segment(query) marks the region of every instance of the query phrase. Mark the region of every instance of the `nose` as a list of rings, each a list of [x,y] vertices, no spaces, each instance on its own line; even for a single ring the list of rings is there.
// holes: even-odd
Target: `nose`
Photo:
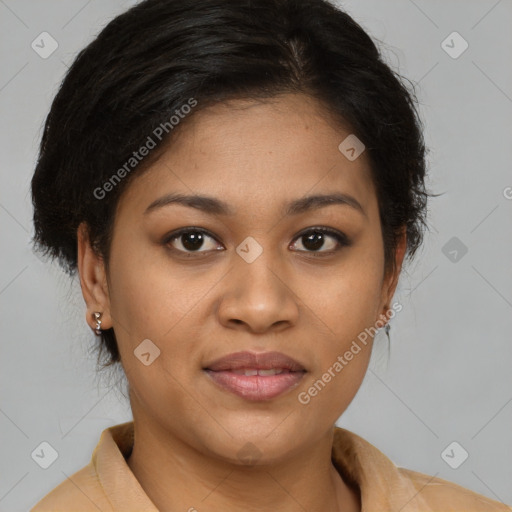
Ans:
[[[233,267],[226,277],[225,285],[217,312],[221,324],[228,328],[255,333],[263,333],[268,331],[279,332],[296,324],[299,316],[299,299],[293,290],[293,285],[290,272],[285,269],[283,265],[276,264],[276,259],[264,251],[255,261],[248,263],[236,255]]]

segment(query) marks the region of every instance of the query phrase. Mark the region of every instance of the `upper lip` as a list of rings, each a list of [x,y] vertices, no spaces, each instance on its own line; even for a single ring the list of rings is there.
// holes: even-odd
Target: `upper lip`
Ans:
[[[215,371],[222,371],[242,369],[246,368],[267,370],[268,369],[285,369],[291,371],[306,371],[304,367],[298,362],[285,354],[276,351],[259,353],[245,351],[230,354],[215,360],[205,366],[204,369]]]

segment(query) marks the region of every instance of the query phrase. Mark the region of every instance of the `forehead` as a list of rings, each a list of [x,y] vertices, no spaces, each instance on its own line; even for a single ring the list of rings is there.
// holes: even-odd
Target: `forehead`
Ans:
[[[121,198],[119,211],[129,204],[131,210],[141,212],[161,194],[174,192],[202,194],[221,198],[236,210],[249,206],[255,210],[270,209],[297,198],[318,193],[343,192],[354,196],[370,210],[375,198],[369,163],[364,151],[356,160],[350,161],[337,147],[351,134],[350,129],[339,124],[321,104],[306,96],[290,94],[264,101],[234,100],[206,108],[195,113],[176,134],[161,157],[142,175],[133,180]]]

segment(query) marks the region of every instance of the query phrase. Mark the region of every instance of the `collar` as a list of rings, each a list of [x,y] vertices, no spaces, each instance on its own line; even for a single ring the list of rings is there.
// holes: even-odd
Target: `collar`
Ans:
[[[340,427],[334,427],[334,433],[331,460],[346,483],[360,489],[362,512],[373,512],[377,510],[400,510],[404,512],[427,512],[432,510],[425,502],[409,477],[403,475],[395,464],[374,446],[356,434]],[[159,512],[148,497],[131,471],[126,461],[132,449],[134,440],[134,423],[131,421],[105,429],[102,433],[100,440],[93,453],[91,462],[94,466],[100,482],[114,510],[154,512]]]
[[[421,489],[418,489],[410,478],[403,474],[401,469],[396,466],[391,460],[374,446],[360,436],[346,429],[335,427],[332,451],[332,462],[347,484],[358,487],[360,491],[362,512],[371,512],[380,510],[410,512],[430,512],[434,510],[428,505],[420,494]]]

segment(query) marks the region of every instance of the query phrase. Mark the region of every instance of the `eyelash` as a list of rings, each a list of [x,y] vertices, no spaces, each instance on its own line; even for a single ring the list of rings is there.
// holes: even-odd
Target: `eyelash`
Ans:
[[[300,250],[294,252],[305,253],[314,257],[320,258],[332,255],[340,250],[344,247],[349,247],[352,243],[350,239],[342,232],[332,228],[320,227],[313,227],[305,229],[294,237],[293,241],[298,240],[304,236],[313,233],[319,233],[330,236],[338,242],[339,247],[330,251],[314,251]],[[183,256],[188,258],[200,255],[208,255],[212,251],[195,251],[188,252],[168,246],[172,241],[187,233],[198,233],[206,235],[210,237],[218,242],[215,236],[206,229],[194,227],[185,227],[166,235],[162,243],[164,246],[168,247],[170,251],[179,253]]]

